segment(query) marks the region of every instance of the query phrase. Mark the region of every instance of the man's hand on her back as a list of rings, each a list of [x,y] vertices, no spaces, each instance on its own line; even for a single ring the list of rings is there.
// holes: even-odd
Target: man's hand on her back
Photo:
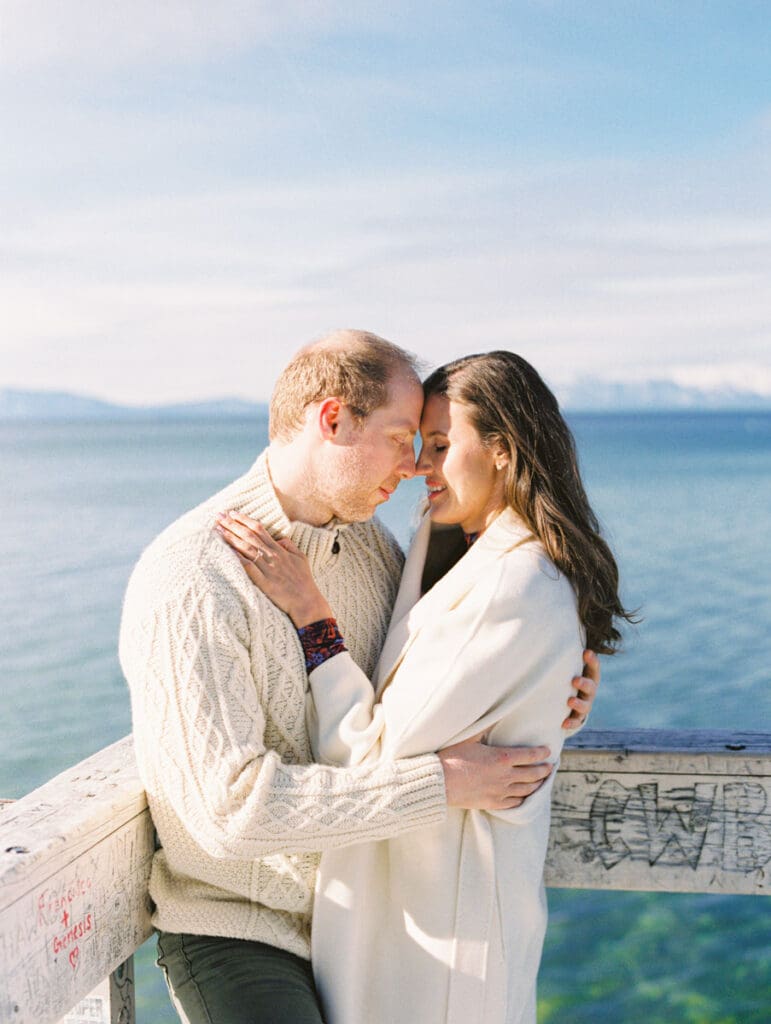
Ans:
[[[521,805],[528,796],[537,791],[554,769],[552,764],[544,763],[550,752],[546,746],[531,748],[492,747],[483,743],[481,735],[446,748],[438,752],[444,770],[448,804],[467,809],[494,810],[509,809]],[[599,659],[594,652],[587,650],[584,654],[584,675],[572,679],[572,686],[578,692],[568,699],[569,714],[562,724],[563,729],[573,730],[584,724],[590,712],[597,693],[601,675]]]
[[[549,755],[549,747],[521,748],[486,746],[478,736],[438,751],[444,771],[448,805],[467,809],[494,810],[510,809],[519,806],[525,798],[537,790],[553,771],[553,765],[544,762]]]
[[[561,725],[564,730],[574,730],[583,725],[590,714],[598,689],[601,677],[599,657],[592,651],[586,649],[583,656],[584,660],[583,675],[573,679],[571,684],[576,691],[576,695],[569,698],[568,705],[571,709],[570,713]]]

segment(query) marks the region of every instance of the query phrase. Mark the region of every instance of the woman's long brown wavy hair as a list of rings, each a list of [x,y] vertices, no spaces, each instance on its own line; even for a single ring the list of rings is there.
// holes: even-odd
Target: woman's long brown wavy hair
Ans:
[[[620,645],[621,635],[614,622],[618,619],[636,621],[621,603],[618,593],[618,568],[609,546],[600,535],[599,523],[590,505],[581,479],[573,436],[559,409],[557,400],[534,368],[520,356],[505,350],[463,357],[435,370],[424,383],[425,396],[440,395],[463,405],[486,447],[502,446],[509,455],[505,484],[505,499],[542,544],[552,562],[571,581],[577,596],[579,617],[586,630],[588,647],[600,654],[613,654]]]

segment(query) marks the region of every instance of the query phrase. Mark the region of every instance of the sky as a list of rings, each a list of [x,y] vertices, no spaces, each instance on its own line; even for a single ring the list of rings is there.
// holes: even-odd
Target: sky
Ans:
[[[190,0],[0,0],[0,387],[67,390],[137,405],[232,395],[263,400],[282,366],[297,347],[332,327],[366,327],[407,347],[432,366],[465,353],[507,347],[529,358],[555,387],[591,377],[630,381],[672,380],[685,385],[748,387],[771,396],[771,13],[767,2],[631,0],[470,2]]]

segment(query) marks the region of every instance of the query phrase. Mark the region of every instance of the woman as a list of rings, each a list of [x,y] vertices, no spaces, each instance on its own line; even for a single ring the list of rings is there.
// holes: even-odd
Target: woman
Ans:
[[[351,661],[324,597],[317,591],[300,554],[255,525],[253,532],[231,522],[224,534],[249,564],[250,577],[293,619],[303,639],[315,709],[311,727],[318,759],[345,765],[434,751],[483,732],[492,744],[548,745],[556,761],[562,744],[562,709],[585,646],[611,654],[620,638],[613,619],[628,617],[617,596],[617,568],[590,508],[579,476],[572,437],[549,390],[529,363],[507,351],[460,358],[434,372],[426,382],[418,472],[426,477],[429,508],[409,553],[390,628],[373,686]],[[487,813],[450,808],[442,824],[394,839],[329,852],[323,856],[314,910],[312,959],[321,998],[330,1024],[460,1024],[535,1021],[535,980],[546,922],[542,875],[548,837],[551,779],[520,807]],[[432,526],[462,527],[467,548],[459,557],[451,553],[453,531],[432,531]]]

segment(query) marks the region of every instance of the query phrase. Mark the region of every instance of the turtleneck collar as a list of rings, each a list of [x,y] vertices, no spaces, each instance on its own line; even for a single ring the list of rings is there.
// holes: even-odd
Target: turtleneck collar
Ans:
[[[267,451],[263,451],[243,479],[244,486],[241,492],[240,510],[259,521],[275,538],[288,537],[307,556],[312,570],[317,571],[325,566],[336,553],[333,549],[341,532],[349,525],[333,520],[323,526],[315,526],[299,521],[291,521],[281,506],[271,479]]]

